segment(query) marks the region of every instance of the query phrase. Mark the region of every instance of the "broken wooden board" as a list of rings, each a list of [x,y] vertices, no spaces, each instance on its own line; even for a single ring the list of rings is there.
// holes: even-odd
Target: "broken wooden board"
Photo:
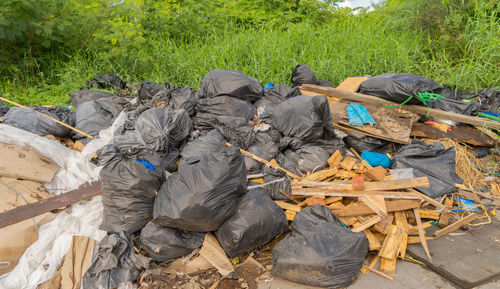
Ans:
[[[373,217],[360,224],[352,229],[350,230],[353,232],[359,232],[363,231],[367,229],[373,225],[377,223],[381,220],[380,216],[376,216],[374,217]]]
[[[361,83],[368,79],[368,77],[364,77],[358,76],[360,77],[350,77],[346,78],[343,82],[339,84],[336,88],[339,89],[346,91],[357,92]]]
[[[223,277],[230,277],[234,275],[234,269],[229,259],[225,253],[223,249],[215,237],[212,233],[209,232],[205,234],[205,239],[203,244],[199,252],[199,254],[203,257],[216,268]]]
[[[101,183],[99,180],[88,185],[84,185],[77,189],[69,192],[40,201],[18,207],[5,212],[0,213],[0,228],[37,216],[50,211],[70,205],[79,201],[88,199],[101,193]]]
[[[341,153],[340,150],[336,150],[335,153],[330,156],[327,162],[331,168],[336,167],[341,162],[343,158]]]
[[[456,235],[447,235],[441,238],[433,240],[428,240],[429,247],[432,248],[432,262],[428,262],[425,252],[420,244],[408,245],[407,254],[420,261],[425,263],[427,267],[453,282],[462,288],[472,288],[500,276],[500,250],[498,246],[498,236],[500,236],[500,221],[494,218],[491,224],[477,227],[473,230],[463,231]],[[430,234],[437,226],[428,229]]]
[[[364,203],[378,215],[383,217],[387,215],[387,208],[385,202],[385,200],[383,196],[374,195],[370,195],[364,194],[365,195],[361,195],[360,200]]]
[[[443,139],[447,138],[452,140],[469,144],[476,146],[480,146],[491,147],[495,146],[496,141],[489,136],[481,132],[481,131],[470,125],[460,124],[456,126],[452,126],[450,131],[444,132],[432,125],[424,123],[416,122],[413,126],[411,133],[411,137],[417,137],[433,139]]]
[[[331,211],[338,217],[343,217],[360,216],[372,214],[376,213],[365,204],[357,204],[347,208],[336,210]],[[416,208],[420,206],[420,200],[395,200],[393,201],[386,201],[387,212],[391,212],[405,210]]]
[[[476,214],[473,213],[469,215],[443,228],[435,232],[434,235],[437,239],[445,235],[455,231],[459,229],[461,226],[466,225],[473,221],[477,218]]]
[[[41,155],[31,148],[10,144],[0,143],[0,176],[34,181],[42,183],[49,183],[59,168],[60,167],[47,157]]]
[[[360,133],[365,135],[398,143],[405,144],[410,143],[410,134],[414,123],[418,120],[418,116],[416,114],[396,108],[388,108],[381,105],[369,104],[362,104],[374,119],[376,123],[375,125],[353,126],[349,124],[347,113],[347,107],[350,102],[344,101],[338,101],[340,102],[330,103],[332,114],[332,118],[333,126],[337,128]]]
[[[364,191],[383,191],[394,190],[407,189],[419,187],[430,187],[429,182],[427,177],[419,177],[417,178],[413,178],[396,180],[392,180],[373,182],[365,182],[365,187]],[[354,191],[352,184],[341,183],[335,182],[309,182],[297,181],[292,183],[292,192],[294,188],[305,186],[312,187],[318,187],[326,189],[334,190],[349,191]]]
[[[392,225],[385,239],[379,252],[379,256],[383,258],[391,260],[397,257],[397,254],[400,247],[400,243],[402,242],[404,233],[404,228],[396,225]]]

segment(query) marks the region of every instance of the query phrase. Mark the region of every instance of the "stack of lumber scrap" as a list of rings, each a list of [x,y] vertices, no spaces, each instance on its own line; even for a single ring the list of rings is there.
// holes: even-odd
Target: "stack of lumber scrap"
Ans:
[[[317,204],[327,206],[341,222],[355,232],[364,232],[369,242],[369,248],[375,255],[368,266],[363,266],[362,272],[372,271],[391,279],[387,274],[395,274],[397,258],[405,259],[406,245],[421,242],[430,260],[424,228],[431,226],[431,220],[439,220],[440,214],[421,208],[422,203],[431,199],[412,189],[419,187],[428,187],[429,183],[427,177],[393,180],[387,170],[381,167],[372,167],[364,161],[350,156],[343,158],[341,153],[337,151],[329,159],[329,168],[307,175],[299,180],[292,181],[292,193],[281,192],[288,197],[289,201],[274,201],[284,210],[288,220],[293,221],[294,217],[302,208]],[[373,268],[380,260],[380,271]],[[435,201],[437,206],[441,206],[439,202]]]

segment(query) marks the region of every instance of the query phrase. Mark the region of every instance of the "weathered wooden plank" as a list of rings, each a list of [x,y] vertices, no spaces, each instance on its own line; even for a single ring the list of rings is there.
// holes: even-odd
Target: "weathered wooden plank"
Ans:
[[[331,211],[338,217],[361,216],[376,213],[365,204],[358,204],[351,207]],[[392,201],[386,201],[387,212],[391,212],[411,209],[419,207],[420,203],[418,200],[396,200]]]
[[[419,187],[430,187],[429,182],[427,177],[420,177],[416,178],[405,179],[395,180],[391,180],[375,182],[366,182],[364,191],[384,191],[405,189],[409,189]],[[292,188],[296,188],[302,186],[309,186],[320,187],[326,189],[338,190],[349,191],[353,191],[352,184],[345,183],[327,182],[307,182],[297,181],[292,183]]]
[[[340,150],[336,150],[334,154],[331,155],[327,162],[328,162],[329,166],[332,167],[332,168],[337,166],[342,161],[342,157],[343,158],[341,153]]]
[[[377,214],[380,216],[386,216],[387,214],[387,208],[385,202],[385,200],[383,196],[371,195],[363,194],[365,195],[361,195],[360,199]]]
[[[390,260],[394,259],[397,255],[403,236],[404,232],[404,228],[400,226],[392,225],[390,230],[385,239],[381,249],[380,248],[379,256]]]
[[[362,223],[358,226],[350,230],[353,232],[360,232],[370,227],[375,224],[381,220],[380,216],[376,215],[378,216],[373,217]]]
[[[299,212],[302,208],[300,206],[293,204],[288,203],[283,201],[276,200],[275,203],[283,209],[288,210],[295,212]]]
[[[418,231],[421,243],[424,249],[429,260],[430,261],[432,262],[431,256],[429,251],[427,243],[424,229],[422,226],[422,224],[420,216],[419,209],[415,208],[414,207],[413,211],[417,223]]]
[[[469,215],[444,228],[435,232],[434,235],[437,238],[439,238],[458,229],[462,226],[468,224],[473,221],[477,218],[476,214],[473,213]]]
[[[79,201],[88,199],[101,193],[101,181],[97,181],[90,184],[82,186],[75,190],[56,196],[37,202],[18,207],[0,214],[0,228],[2,228],[45,213],[57,209],[62,208],[75,203]]]

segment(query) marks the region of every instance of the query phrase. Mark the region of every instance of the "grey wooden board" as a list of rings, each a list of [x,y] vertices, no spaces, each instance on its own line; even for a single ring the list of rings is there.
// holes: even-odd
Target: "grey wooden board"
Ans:
[[[433,263],[429,263],[421,244],[413,244],[408,246],[407,253],[411,256],[425,263],[430,269],[434,271],[463,288],[472,288],[488,281],[500,275],[500,221],[494,218],[492,223],[477,229],[474,228],[468,231],[459,230],[435,240],[427,240]],[[436,230],[436,225],[427,230],[427,235],[432,235],[431,233]]]

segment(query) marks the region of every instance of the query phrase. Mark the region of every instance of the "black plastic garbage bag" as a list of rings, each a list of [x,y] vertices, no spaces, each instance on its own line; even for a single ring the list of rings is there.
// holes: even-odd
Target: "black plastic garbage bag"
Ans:
[[[188,164],[198,162],[203,156],[207,154],[215,151],[222,150],[225,146],[225,139],[218,131],[214,129],[206,134],[195,139],[191,140],[185,145],[180,154],[181,156],[181,160],[179,164],[179,168],[185,164]]]
[[[243,149],[247,150],[250,145],[255,141],[256,134],[252,128],[248,126],[244,119],[239,117],[227,117],[219,116],[215,117],[213,126],[221,133],[227,141],[238,146]]]
[[[80,91],[75,91],[67,94],[72,98],[72,102],[71,102],[74,107],[77,107],[82,103],[103,98],[109,98],[113,97],[113,94],[107,92],[95,90],[78,90]]]
[[[169,101],[167,107],[174,109],[182,109],[188,112],[189,115],[192,116],[195,114],[196,104],[197,104],[196,97],[196,91],[188,86],[183,86],[179,87],[173,86],[169,83],[165,83],[170,96]]]
[[[199,99],[197,105],[197,112],[200,113],[210,114],[220,116],[225,116],[240,117],[244,118],[249,122],[254,116],[256,111],[254,107],[248,102],[243,100],[232,97],[225,96],[212,97],[214,98]]]
[[[327,150],[320,146],[309,145],[305,145],[301,148],[296,150],[288,149],[279,154],[276,159],[279,164],[284,168],[298,175],[306,175],[308,171],[312,173],[321,170],[327,167],[328,163],[327,162],[330,156]]]
[[[83,277],[82,286],[83,289],[110,289],[119,287],[122,283],[124,285],[131,281],[135,281],[138,277],[142,268],[147,269],[150,259],[135,253],[132,247],[132,238],[122,232],[118,235],[113,233],[107,236],[94,247],[92,259],[92,263]]]
[[[11,107],[5,115],[3,120],[4,124],[10,125],[17,128],[22,129],[41,136],[50,135],[61,137],[68,136],[72,130],[34,111],[19,107]],[[27,106],[35,110],[43,113],[71,126],[75,126],[75,116],[73,112],[67,109],[60,107]]]
[[[101,225],[101,229],[109,232],[118,232],[123,231],[129,233],[134,233],[140,230],[152,219],[153,207],[155,198],[164,178],[164,171],[167,166],[168,159],[165,155],[159,154],[141,154],[133,156],[126,156],[119,153],[111,146],[106,149],[101,150],[101,162],[104,166],[100,172],[100,177],[102,184],[102,201],[104,206],[103,221]]]
[[[237,148],[231,147],[225,147],[225,149],[205,154],[198,162],[179,167],[178,172],[168,176],[161,188],[154,205],[154,220],[155,224],[182,230],[202,232],[214,231],[235,212],[237,203],[240,197],[246,193],[246,169],[241,154]]]
[[[198,98],[209,98],[221,96],[228,96],[248,101],[253,103],[263,96],[263,86],[256,79],[249,77],[243,73],[232,70],[226,70],[216,69],[207,73],[202,80],[200,89],[198,92]]]
[[[140,244],[146,251],[146,255],[158,262],[164,262],[172,260],[188,254],[197,248],[201,247],[204,241],[205,233],[199,232],[195,232],[183,231],[175,229],[159,226],[149,222],[142,230],[140,236]]]
[[[360,154],[364,151],[375,152],[385,154],[389,152],[389,148],[390,142],[383,140],[367,136],[363,138],[359,139],[355,137],[351,136],[347,136],[343,138],[346,145],[355,149]]]
[[[476,115],[481,109],[484,105],[477,101],[469,102],[464,102],[459,100],[447,99],[438,99],[437,101],[428,103],[428,107],[456,113],[466,115]]]
[[[296,138],[304,142],[313,142],[319,139],[328,139],[335,136],[332,124],[332,120],[329,105],[326,97],[321,95],[313,96],[300,95],[289,99],[276,106],[272,110],[272,124],[282,135]]]
[[[126,88],[126,84],[118,75],[114,74],[103,74],[95,77],[93,80],[84,82],[86,83],[86,84],[89,88],[94,87],[100,89],[124,89]]]
[[[402,103],[417,93],[431,91],[440,89],[443,87],[432,80],[425,77],[407,73],[386,73],[368,79],[361,83],[359,89],[359,93],[377,96],[381,98],[393,101],[398,103]],[[413,97],[407,104],[417,104],[421,102],[417,97]]]
[[[272,275],[295,282],[311,286],[316,286],[332,288],[344,288],[350,286],[359,272],[368,251],[368,242],[363,232],[353,233],[348,228],[344,228],[338,220],[326,206],[314,205],[303,209],[296,215],[292,224],[291,233],[278,243],[273,250],[273,264]]]
[[[147,80],[143,80],[141,83],[141,86],[138,93],[139,100],[143,102],[147,101],[151,99],[160,92],[164,92],[166,96],[166,91],[165,87],[161,84],[153,83]]]
[[[192,121],[187,112],[183,110],[173,110],[166,108],[151,108],[140,115],[135,123],[135,130],[139,141],[146,147],[154,151],[165,151],[169,147],[178,147],[182,141],[188,137],[192,130]]]
[[[249,191],[240,199],[235,214],[227,220],[224,223],[215,233],[218,240],[228,257],[232,258],[243,255],[258,247],[268,242],[278,234],[288,231],[288,221],[282,209],[272,201],[266,193],[264,189],[257,188]]]
[[[262,107],[267,108],[267,107],[279,104],[289,98],[301,95],[300,89],[297,87],[292,87],[282,84],[271,88],[266,89],[264,92],[264,97],[258,101],[254,104],[256,108]]]
[[[94,137],[98,136],[100,131],[111,126],[119,113],[119,109],[111,101],[111,99],[97,99],[99,100],[87,101],[78,106],[75,111],[75,120],[76,118],[75,128],[76,128]],[[74,138],[78,139],[84,138],[85,136],[77,132]]]
[[[264,132],[257,132],[255,136],[255,140],[248,149],[249,152],[268,161],[272,160],[279,152],[279,145],[280,135],[278,131],[271,129]],[[245,162],[247,169],[249,173],[261,173],[263,164],[249,157],[245,157]]]
[[[276,169],[271,168],[267,166],[263,166],[264,180],[266,185],[265,186],[266,191],[270,197],[274,200],[288,200],[288,198],[283,195],[280,190],[284,192],[289,195],[291,195],[291,182],[287,175],[283,171]]]
[[[428,176],[430,187],[426,187],[415,188],[419,191],[433,198],[437,198],[445,194],[448,194],[456,191],[455,184],[460,184],[464,181],[456,174],[455,157],[455,148],[451,147],[446,150],[440,142],[436,142],[431,145],[423,143],[414,143],[406,145],[399,150],[392,158],[392,169],[413,168],[414,177],[421,177]]]
[[[324,86],[333,87],[333,85],[329,82],[325,80],[318,80],[315,76],[313,72],[307,65],[303,64],[298,64],[294,69],[291,76],[291,81],[296,88],[296,86],[300,86],[303,84],[311,84]]]
[[[7,113],[10,108],[9,106],[1,102],[0,103],[0,116],[2,116],[2,117]]]

